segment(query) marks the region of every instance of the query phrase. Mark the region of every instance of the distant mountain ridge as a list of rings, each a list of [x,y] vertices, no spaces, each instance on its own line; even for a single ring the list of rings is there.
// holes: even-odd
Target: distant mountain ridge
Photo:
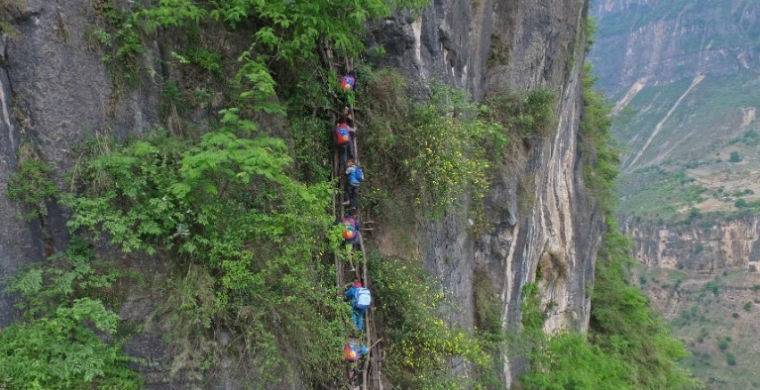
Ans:
[[[598,36],[591,58],[600,77],[600,87],[613,98],[617,99],[639,80],[650,86],[658,86],[696,77],[700,74],[710,74],[715,76],[732,75],[741,70],[760,70],[760,6],[755,0],[725,0],[706,2],[699,0],[602,0],[594,3],[591,13],[600,21]]]
[[[701,212],[736,212],[736,201],[751,203],[760,200],[760,125],[757,114],[760,103],[760,2],[748,0],[725,0],[707,3],[695,0],[605,0],[594,3],[592,11],[599,21],[598,39],[590,57],[600,79],[599,84],[613,103],[616,116],[614,130],[624,150],[622,196],[622,213],[644,216],[683,215],[695,208]],[[647,199],[652,190],[661,192],[657,199]]]

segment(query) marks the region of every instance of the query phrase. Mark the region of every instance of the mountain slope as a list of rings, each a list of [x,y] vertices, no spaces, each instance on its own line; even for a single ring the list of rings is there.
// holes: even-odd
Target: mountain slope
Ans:
[[[614,105],[614,132],[624,152],[618,190],[621,200],[618,212],[624,220],[624,231],[633,237],[636,257],[643,265],[636,273],[637,281],[693,353],[686,363],[712,389],[760,388],[757,377],[759,344],[757,340],[758,265],[760,261],[760,227],[757,223],[760,201],[760,84],[760,3],[754,1],[726,0],[709,2],[690,0],[600,0],[593,7],[599,26],[599,37],[591,55],[602,86]]]
[[[667,217],[686,213],[693,207],[705,212],[736,212],[735,202],[740,199],[750,203],[760,197],[759,179],[760,155],[756,140],[760,130],[757,114],[760,99],[760,6],[757,2],[736,0],[709,3],[693,1],[599,1],[593,11],[600,21],[599,38],[590,56],[600,77],[600,85],[615,104],[616,120],[614,130],[625,151],[622,211],[627,214]],[[684,179],[674,187],[659,185],[642,187],[642,183],[659,183],[677,177]],[[665,203],[647,197],[650,189],[664,192]]]

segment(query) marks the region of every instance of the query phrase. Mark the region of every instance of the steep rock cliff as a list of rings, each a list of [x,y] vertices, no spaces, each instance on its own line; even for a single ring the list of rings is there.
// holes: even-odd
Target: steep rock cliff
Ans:
[[[417,19],[401,17],[388,21],[375,32],[375,40],[386,47],[390,58],[389,63],[422,78],[437,78],[467,89],[477,98],[505,91],[518,92],[546,86],[557,94],[556,127],[549,137],[535,139],[517,147],[519,156],[508,162],[504,171],[499,172],[486,201],[489,224],[483,233],[470,234],[465,210],[454,210],[439,222],[422,222],[421,249],[427,269],[440,276],[460,308],[472,308],[475,298],[473,289],[477,273],[485,274],[498,291],[503,307],[502,326],[513,329],[519,326],[521,290],[526,283],[537,281],[542,289],[542,301],[552,307],[546,323],[546,331],[585,330],[589,319],[590,299],[587,289],[593,281],[593,266],[603,227],[599,214],[584,187],[577,143],[581,108],[581,80],[585,51],[585,5],[583,1],[515,2],[484,1],[472,4],[467,1],[436,1]],[[472,327],[475,311],[466,309],[449,313],[452,322]],[[504,363],[504,377],[508,384],[511,376],[522,368]]]
[[[594,262],[604,224],[583,184],[578,144],[585,37],[585,0],[499,1],[436,0],[417,18],[402,14],[373,27],[372,44],[383,45],[388,53],[384,61],[422,79],[438,79],[470,91],[476,99],[505,91],[518,92],[541,87],[550,88],[556,95],[556,126],[548,137],[534,137],[526,143],[515,139],[517,156],[507,161],[486,198],[488,225],[474,235],[465,210],[452,210],[439,221],[419,221],[418,249],[428,270],[442,282],[458,307],[445,315],[451,322],[473,328],[476,275],[485,275],[496,289],[503,308],[502,325],[509,330],[519,326],[522,286],[535,280],[540,284],[542,300],[552,308],[545,326],[548,333],[565,329],[586,330],[591,302],[587,290],[593,280]],[[28,0],[8,13],[15,34],[4,34],[3,63],[0,74],[3,121],[0,133],[0,187],[4,188],[15,167],[20,143],[30,143],[43,159],[52,163],[60,185],[62,173],[73,165],[77,145],[98,134],[132,135],[142,133],[160,123],[158,108],[162,80],[168,77],[158,43],[141,57],[147,71],[139,87],[125,94],[114,87],[98,48],[89,44],[87,35],[98,17],[87,0],[57,1]],[[21,210],[2,193],[0,197],[0,270],[4,277],[47,255],[41,227],[20,219]],[[66,243],[65,212],[50,204],[52,246],[59,249]],[[154,362],[163,359],[155,335],[145,335],[129,350]],[[144,294],[137,294],[123,307],[122,317],[135,319],[146,314]],[[505,350],[502,374],[507,384],[523,366],[508,361]],[[11,300],[4,296],[0,310],[1,323],[12,321]],[[147,379],[151,383],[165,380],[159,371]]]
[[[41,259],[47,255],[45,245],[51,245],[56,249],[64,248],[66,239],[65,216],[55,205],[50,205],[50,232],[53,243],[45,243],[38,224],[24,221],[18,205],[8,201],[5,192],[6,183],[15,170],[18,148],[24,143],[30,145],[42,159],[53,165],[57,178],[74,163],[74,149],[84,141],[99,134],[141,134],[157,123],[158,87],[152,83],[142,83],[147,87],[131,91],[127,96],[119,96],[113,88],[109,74],[98,53],[87,41],[87,33],[91,31],[96,21],[95,11],[89,1],[45,1],[29,0],[3,10],[14,31],[2,35],[2,66],[0,70],[2,116],[0,141],[0,185],[3,189],[0,199],[0,218],[3,222],[0,237],[0,275],[4,280],[24,264]],[[1,302],[0,323],[8,324],[12,310],[8,300],[5,296]]]

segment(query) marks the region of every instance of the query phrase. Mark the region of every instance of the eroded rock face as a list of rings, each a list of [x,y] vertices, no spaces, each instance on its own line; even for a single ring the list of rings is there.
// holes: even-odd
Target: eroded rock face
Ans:
[[[552,307],[545,329],[550,332],[566,329],[583,330],[587,328],[590,305],[587,289],[593,281],[593,267],[603,224],[584,187],[578,147],[578,132],[582,105],[581,86],[585,41],[583,25],[586,5],[584,0],[479,0],[436,0],[418,17],[399,15],[375,26],[371,45],[383,45],[387,53],[384,61],[422,79],[436,79],[467,89],[477,99],[504,91],[518,92],[543,86],[556,92],[556,125],[549,136],[537,136],[525,143],[515,139],[514,155],[493,165],[505,168],[494,172],[493,190],[486,196],[488,225],[472,230],[466,209],[450,211],[442,220],[419,223],[420,252],[428,270],[441,279],[457,306],[445,315],[450,322],[472,329],[474,325],[474,286],[476,272],[487,276],[503,305],[502,325],[509,330],[519,326],[521,291],[526,282],[538,281],[544,303]],[[5,38],[0,79],[2,86],[0,119],[0,188],[15,170],[17,149],[22,142],[31,142],[44,160],[51,162],[58,177],[74,163],[76,145],[96,134],[139,135],[158,123],[158,97],[162,74],[157,60],[159,49],[147,50],[144,67],[155,70],[135,89],[125,95],[117,94],[97,48],[92,48],[85,36],[97,18],[88,0],[29,0],[13,22],[19,33],[16,38]],[[0,275],[12,275],[22,265],[45,257],[40,228],[20,220],[18,206],[8,201],[3,190],[0,194]],[[158,361],[163,351],[149,346],[156,337],[146,334],[128,348]],[[66,241],[63,211],[53,209],[51,229],[58,248]],[[509,362],[504,354],[503,375],[507,385],[522,368],[518,362]],[[0,325],[12,319],[9,299],[0,300]],[[123,318],[132,318],[145,307],[138,305],[131,313],[121,312]]]
[[[760,266],[760,216],[748,216],[727,219],[696,221],[692,223],[667,225],[655,223],[628,221],[623,225],[625,232],[634,238],[635,257],[647,266],[675,270],[694,271],[705,274],[716,274],[726,271],[758,271]]]
[[[12,274],[25,264],[44,258],[46,244],[58,249],[65,246],[66,230],[62,211],[51,205],[48,224],[52,243],[43,243],[39,225],[22,220],[18,205],[9,202],[5,195],[5,184],[15,170],[17,152],[20,145],[25,143],[38,152],[41,158],[52,165],[58,178],[76,161],[74,149],[85,140],[97,134],[113,134],[122,135],[142,133],[157,122],[157,86],[146,83],[126,96],[116,97],[109,74],[96,47],[89,41],[87,35],[94,27],[96,15],[89,0],[50,1],[44,0],[28,0],[19,3],[10,16],[16,34],[3,36],[2,65],[0,69],[0,80],[2,84],[0,134],[0,217],[2,224],[0,231],[0,276],[4,277]],[[5,296],[0,302],[0,324],[7,323],[11,318],[10,301]]]
[[[602,222],[583,186],[577,141],[582,102],[581,79],[584,56],[584,1],[527,1],[437,1],[418,18],[400,16],[377,28],[374,39],[386,47],[390,64],[422,78],[443,80],[466,89],[476,98],[505,91],[517,92],[542,87],[549,88],[557,94],[556,127],[550,136],[536,138],[516,148],[497,175],[486,201],[489,224],[483,233],[472,234],[465,210],[452,210],[442,221],[423,223],[422,252],[427,268],[440,278],[460,309],[448,313],[450,322],[471,328],[475,319],[473,285],[476,273],[487,274],[503,304],[503,326],[509,330],[519,327],[522,286],[536,280],[536,270],[541,269],[539,283],[543,302],[552,307],[546,325],[548,333],[565,329],[586,330],[591,302],[586,289],[593,283],[594,262],[601,236]],[[511,364],[504,357],[503,378],[508,385],[522,367],[519,363]]]

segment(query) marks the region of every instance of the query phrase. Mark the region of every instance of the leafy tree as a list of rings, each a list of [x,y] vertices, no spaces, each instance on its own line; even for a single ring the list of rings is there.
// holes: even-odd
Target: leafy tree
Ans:
[[[246,139],[233,135],[232,128],[245,133],[246,124],[232,114],[224,118],[226,129],[209,133],[196,142],[161,136],[136,141],[114,151],[96,156],[83,166],[78,181],[81,195],[67,198],[66,202],[73,212],[69,224],[74,231],[86,230],[97,234],[106,233],[109,240],[125,252],[139,251],[163,255],[188,271],[179,274],[168,300],[172,308],[168,320],[177,340],[197,340],[177,354],[177,360],[187,355],[204,354],[193,362],[232,352],[271,368],[262,379],[276,382],[287,378],[272,375],[287,362],[282,350],[296,351],[296,364],[309,373],[306,378],[325,383],[338,376],[339,350],[346,327],[347,310],[333,293],[328,272],[321,264],[321,255],[330,249],[328,238],[333,237],[332,216],[327,212],[331,194],[328,183],[310,186],[295,181],[287,173],[291,161],[283,141],[265,137]],[[223,351],[212,339],[219,330],[231,330],[243,337],[235,351]],[[197,343],[208,345],[207,349],[192,350]]]
[[[736,356],[732,353],[726,353],[726,363],[730,366],[736,366],[737,362]]]
[[[463,92],[438,84],[431,85],[425,97],[416,101],[409,98],[405,87],[408,83],[404,77],[392,71],[386,70],[364,74],[367,88],[361,90],[361,105],[366,108],[369,129],[363,139],[372,154],[363,161],[374,172],[386,179],[381,186],[408,191],[398,196],[408,196],[423,209],[434,216],[439,216],[466,194],[471,195],[476,206],[488,191],[489,171],[499,163],[509,141],[503,125],[484,115],[486,108],[471,101]],[[395,203],[404,203],[397,199]]]

